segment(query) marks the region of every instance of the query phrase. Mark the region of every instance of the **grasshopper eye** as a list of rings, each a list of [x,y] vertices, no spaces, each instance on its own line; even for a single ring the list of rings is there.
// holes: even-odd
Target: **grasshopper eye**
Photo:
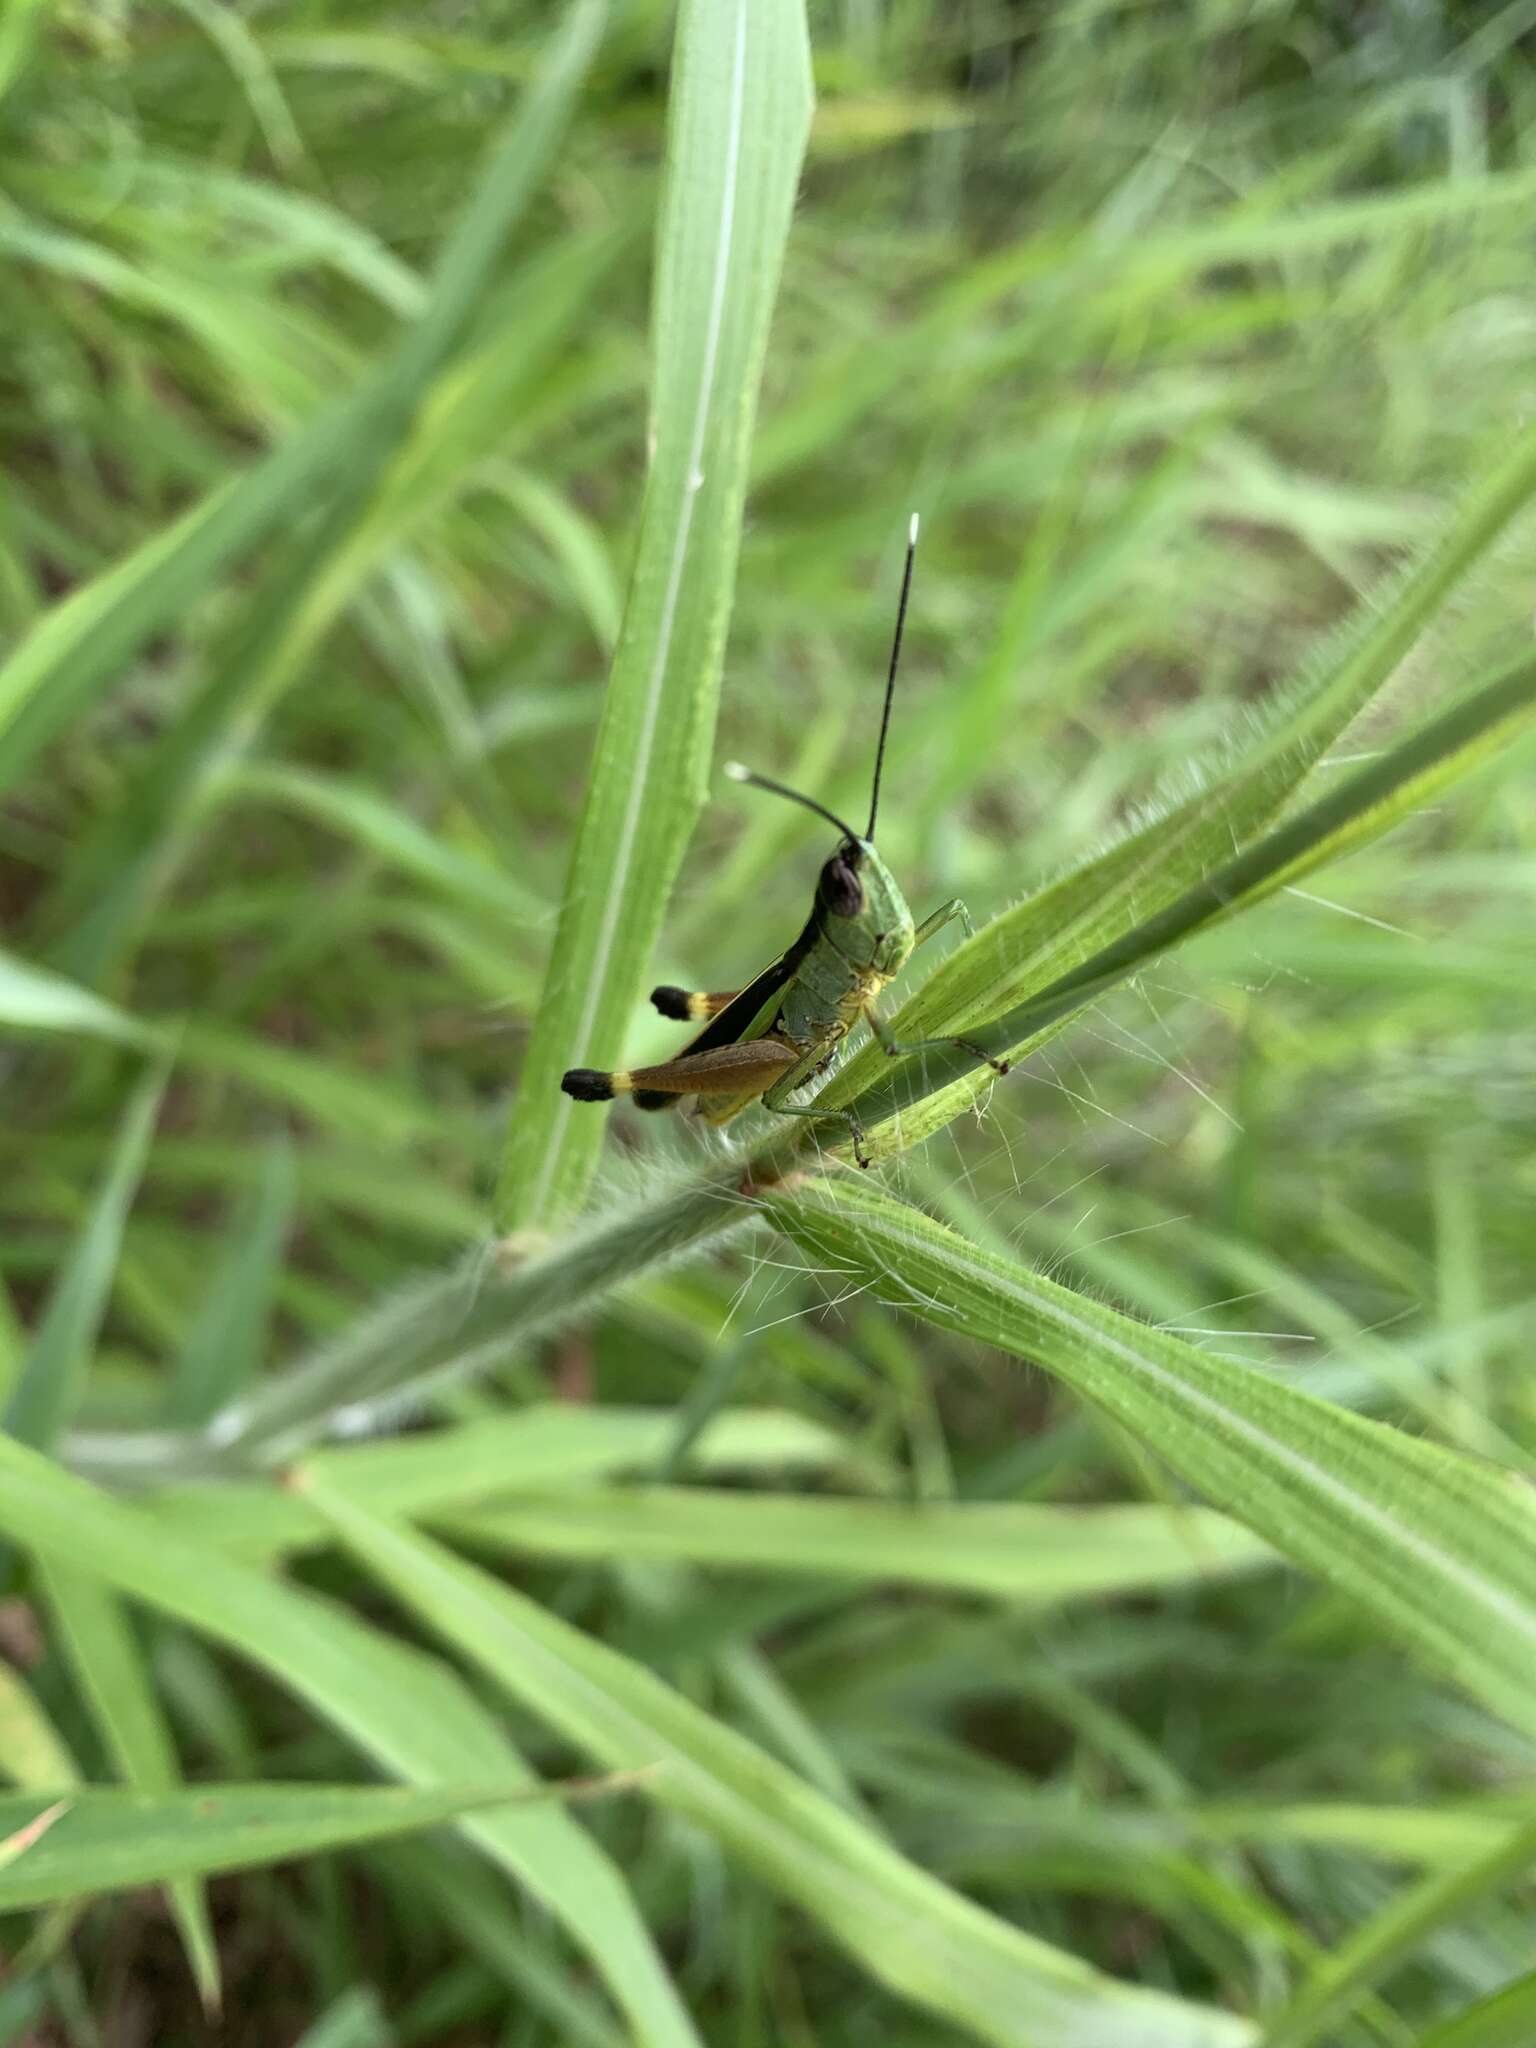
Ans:
[[[820,875],[818,894],[822,903],[832,914],[842,917],[856,916],[864,908],[864,890],[854,866],[840,851],[825,864]]]

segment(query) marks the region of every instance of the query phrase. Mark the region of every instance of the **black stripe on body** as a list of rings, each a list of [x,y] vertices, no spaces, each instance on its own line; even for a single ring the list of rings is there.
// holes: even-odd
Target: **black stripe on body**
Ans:
[[[723,1045],[741,1042],[771,997],[788,985],[800,963],[815,944],[819,933],[818,913],[814,908],[810,919],[790,947],[741,992],[684,1047],[678,1058]],[[673,1106],[681,1099],[677,1095],[653,1090],[636,1090],[631,1100],[641,1110],[657,1110]],[[777,1015],[776,1007],[751,1035],[758,1038],[771,1030]]]

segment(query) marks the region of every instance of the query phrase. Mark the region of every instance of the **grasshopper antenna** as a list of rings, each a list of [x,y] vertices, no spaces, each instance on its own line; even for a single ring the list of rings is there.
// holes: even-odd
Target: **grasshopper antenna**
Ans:
[[[817,801],[779,782],[750,770],[737,761],[724,763],[723,772],[730,779],[781,796],[797,803],[817,814],[837,828],[848,840],[857,842],[858,836],[846,823]]]
[[[890,660],[875,763],[868,828],[864,836],[866,840],[873,841],[894,691],[909,600],[919,528],[919,515],[914,512],[910,519],[908,543]]]

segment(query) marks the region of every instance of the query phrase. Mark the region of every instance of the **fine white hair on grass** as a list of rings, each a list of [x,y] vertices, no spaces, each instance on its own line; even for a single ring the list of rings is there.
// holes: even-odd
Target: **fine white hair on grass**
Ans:
[[[1090,1110],[1127,1129],[1148,1142],[1163,1147],[1167,1146],[1168,1140],[1139,1126],[1130,1120],[1108,1109],[1102,1104],[1071,1089],[1057,1077],[1026,1073],[1026,1078],[1060,1093],[1078,1107],[1083,1121],[1087,1122],[1086,1112]]]
[[[1124,1043],[1120,1043],[1087,1025],[1083,1027],[1087,1035],[1097,1038],[1099,1042],[1156,1066],[1180,1081],[1237,1130],[1244,1128],[1239,1120],[1190,1074],[1165,1055],[1145,1043],[1126,1026],[1107,1016],[1104,1021],[1114,1031],[1119,1033]]]
[[[1402,938],[1425,942],[1425,935],[1413,932],[1406,928],[1352,907],[1288,884],[1283,893]]]

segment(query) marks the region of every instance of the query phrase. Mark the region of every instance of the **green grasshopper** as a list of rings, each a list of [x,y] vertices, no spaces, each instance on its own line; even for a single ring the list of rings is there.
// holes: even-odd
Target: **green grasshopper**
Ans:
[[[627,1093],[639,1109],[658,1110],[695,1095],[704,1120],[722,1126],[757,1101],[780,1114],[838,1119],[848,1127],[858,1165],[868,1167],[861,1126],[851,1111],[793,1104],[788,1098],[828,1069],[849,1032],[862,1018],[891,1058],[959,1044],[1004,1075],[1008,1066],[962,1038],[898,1042],[875,1008],[877,995],[900,972],[915,949],[957,918],[969,936],[973,928],[964,903],[953,898],[916,926],[905,899],[873,845],[881,779],[917,543],[918,517],[912,517],[879,733],[868,826],[862,835],[810,797],[730,762],[725,771],[730,778],[793,800],[828,821],[843,837],[821,870],[812,911],[800,934],[782,955],[743,990],[700,994],[669,986],[655,988],[650,999],[663,1016],[680,1021],[707,1020],[706,1027],[675,1059],[638,1070],[571,1069],[562,1076],[561,1089],[577,1101],[606,1101]]]

